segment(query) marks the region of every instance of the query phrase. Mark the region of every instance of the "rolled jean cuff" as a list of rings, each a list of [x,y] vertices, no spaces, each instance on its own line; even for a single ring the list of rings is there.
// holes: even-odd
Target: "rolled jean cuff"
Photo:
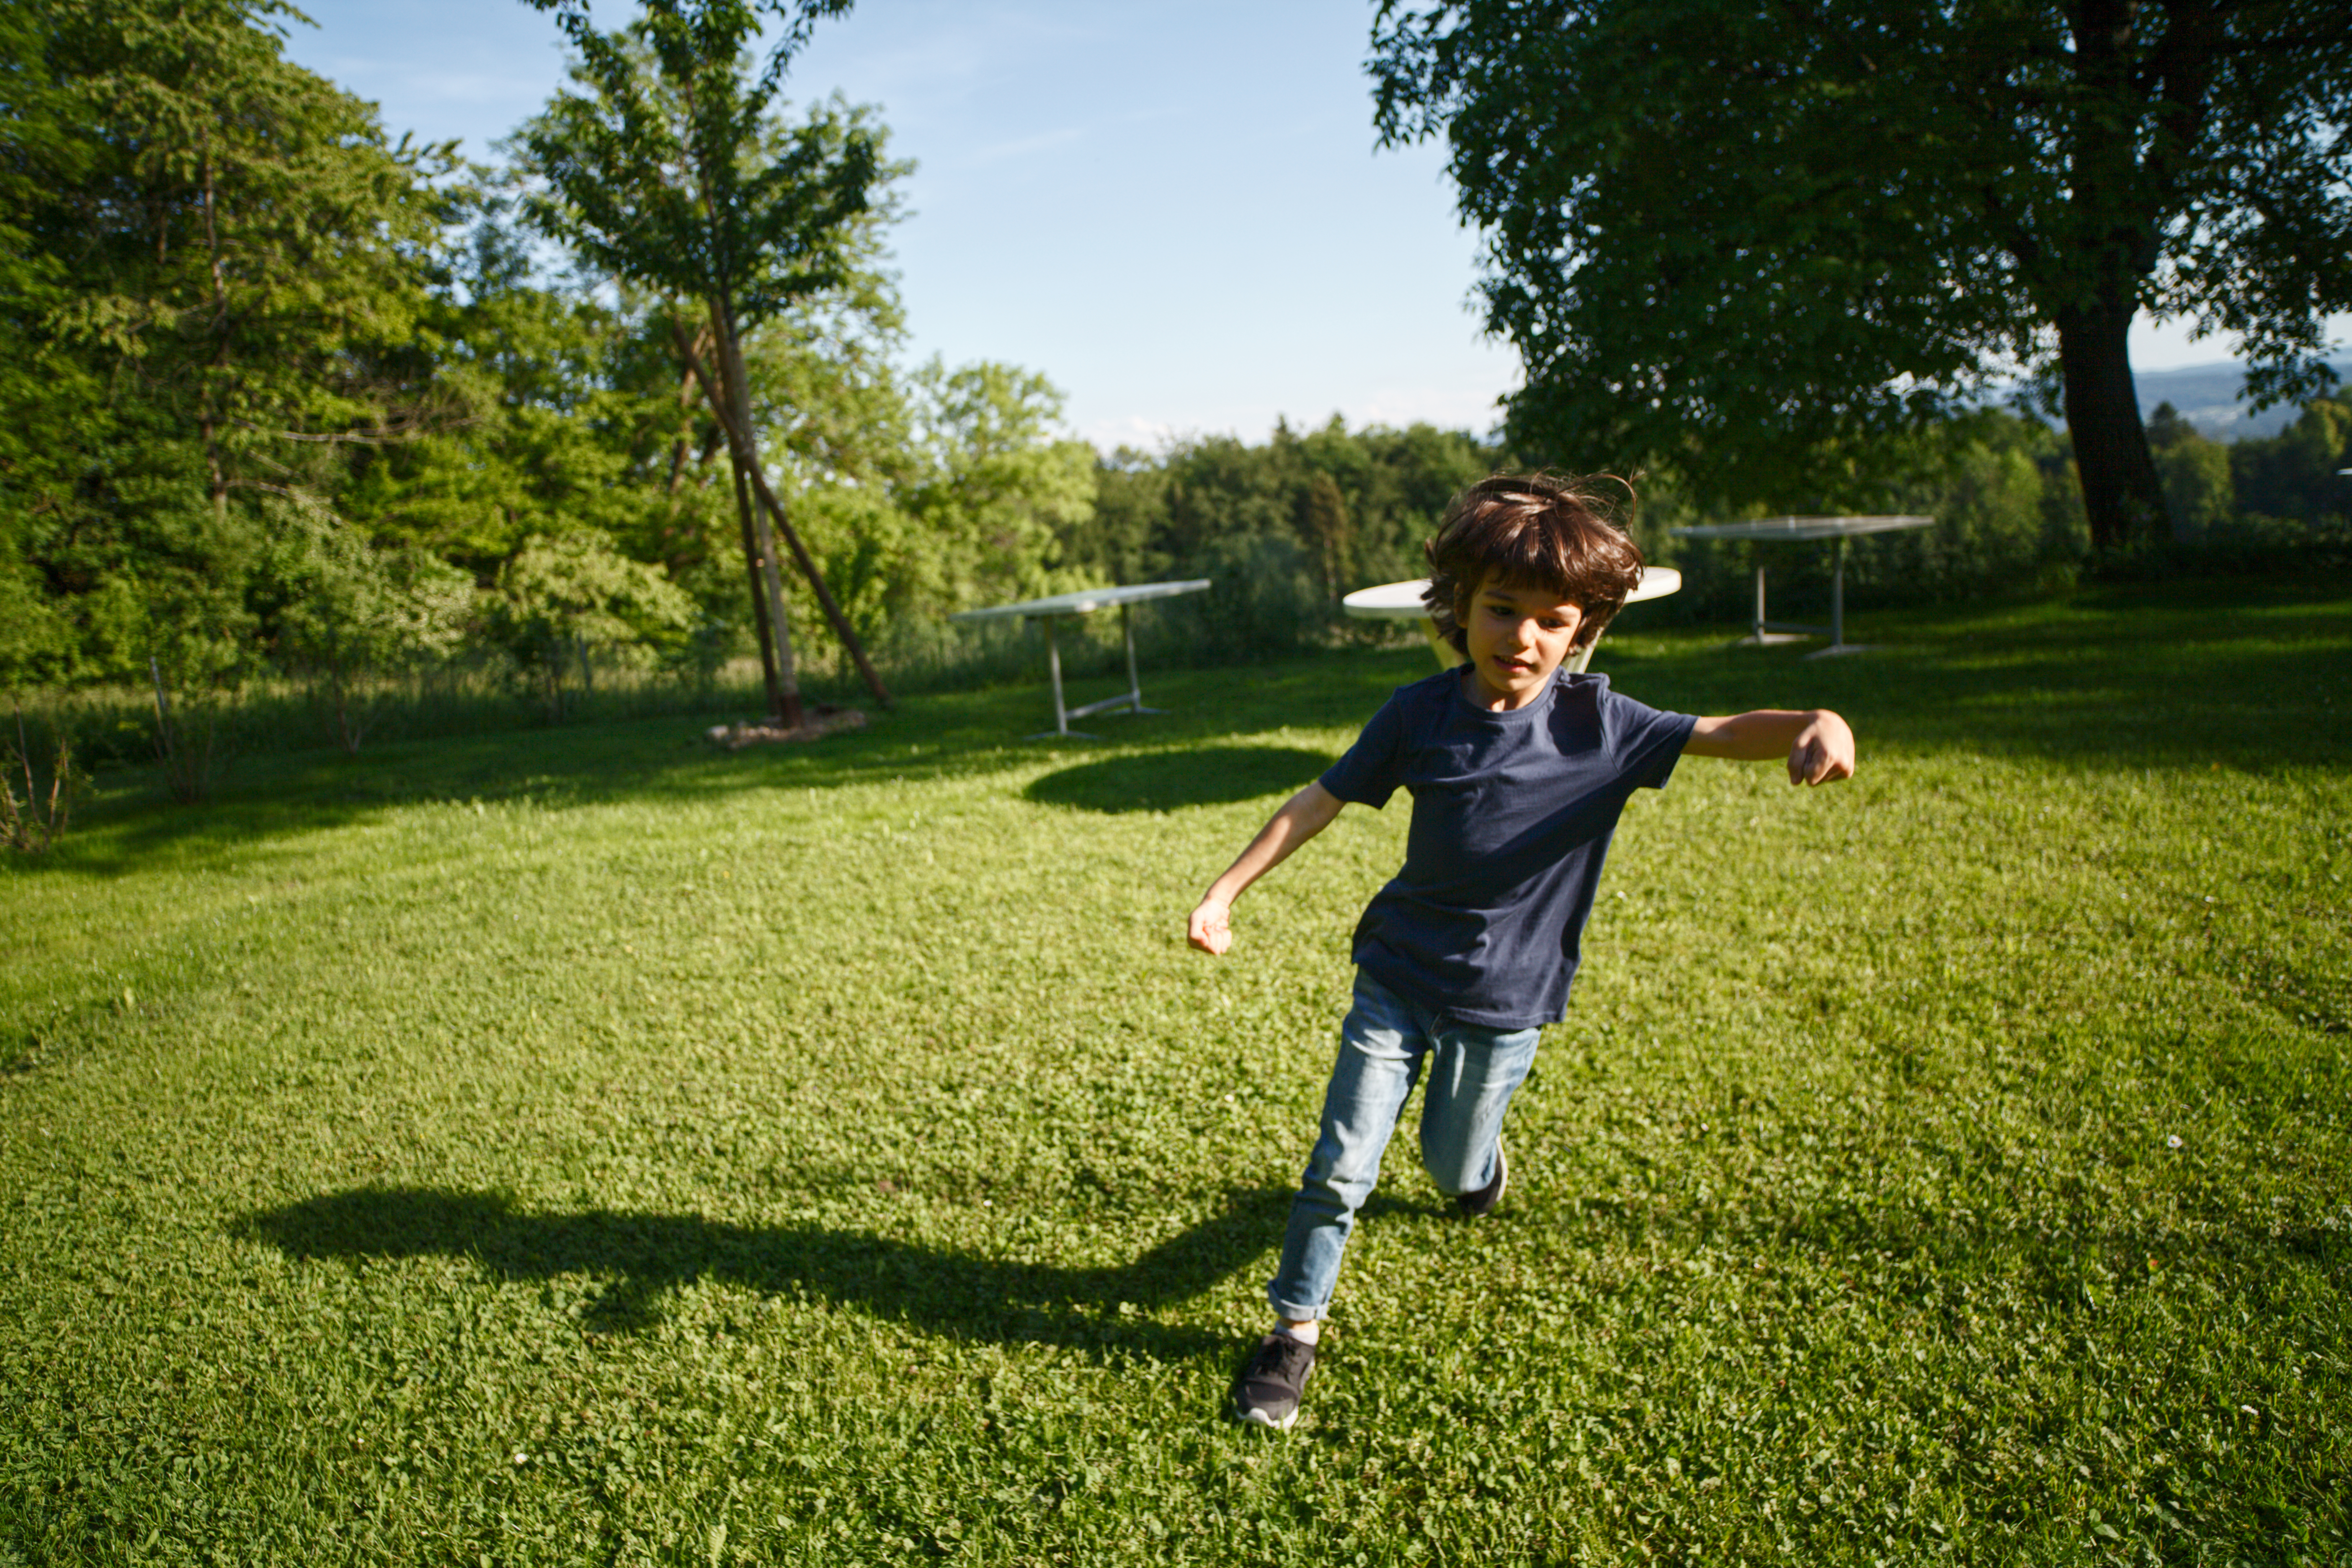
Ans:
[[[1328,1316],[1328,1305],[1307,1306],[1281,1301],[1269,1289],[1268,1296],[1269,1305],[1276,1316],[1285,1321],[1293,1322],[1319,1321]]]

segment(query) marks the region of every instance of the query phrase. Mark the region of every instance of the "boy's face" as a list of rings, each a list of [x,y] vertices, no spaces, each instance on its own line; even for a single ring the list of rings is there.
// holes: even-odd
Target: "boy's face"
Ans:
[[[1516,710],[1536,700],[1549,684],[1561,664],[1573,653],[1584,620],[1581,606],[1563,601],[1549,587],[1507,584],[1489,576],[1471,595],[1464,626],[1475,683],[1471,696],[1491,710]]]

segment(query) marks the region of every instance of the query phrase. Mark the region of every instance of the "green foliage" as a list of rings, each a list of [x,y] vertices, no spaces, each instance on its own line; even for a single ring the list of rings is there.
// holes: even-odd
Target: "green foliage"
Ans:
[[[2331,518],[2340,522],[2352,515],[2352,480],[2341,471],[2352,466],[2352,403],[2324,398],[2309,403],[2294,424],[2277,437],[2234,442],[2228,452],[2233,489],[2242,510],[2253,515],[2314,523]]]
[[[593,685],[595,654],[678,642],[695,621],[693,602],[658,569],[621,556],[600,534],[581,531],[552,537],[533,536],[500,571],[496,595],[486,606],[489,631],[538,686],[551,718],[562,719],[572,677],[583,689]]]
[[[574,74],[593,96],[564,92],[518,137],[544,187],[527,205],[536,225],[602,271],[650,292],[671,310],[678,356],[713,379],[702,394],[725,410],[721,424],[738,486],[745,559],[761,640],[772,722],[796,727],[802,710],[781,565],[793,531],[741,490],[765,483],[742,332],[798,303],[845,288],[871,259],[877,194],[903,170],[884,163],[879,129],[838,104],[789,128],[768,113],[790,57],[816,16],[845,11],[847,0],[807,0],[781,13],[793,18],[755,78],[747,53],[763,8],[730,0],[657,0],[625,33],[603,34],[589,25],[585,7],[554,6],[581,58]],[[827,594],[817,593],[837,636],[855,637]],[[708,321],[708,350],[693,348],[697,321]],[[808,571],[804,546],[795,544],[789,556]]]
[[[2201,435],[2167,402],[2156,408],[2147,426],[2151,447],[2165,491],[2167,510],[2173,521],[2176,538],[2194,538],[2226,523],[2236,511],[2231,450]]]
[[[337,742],[356,753],[381,705],[387,677],[451,653],[459,646],[473,609],[474,585],[471,578],[417,547],[380,547],[342,521],[311,508],[282,520],[274,542],[281,555],[271,574],[284,596],[277,614],[278,656],[284,665],[320,681]]]
[[[927,540],[934,602],[957,607],[1038,595],[1077,584],[1056,571],[1061,540],[1083,529],[1092,520],[1095,454],[1085,443],[1055,437],[1062,395],[1042,375],[987,361],[950,371],[936,358],[911,379],[917,415],[917,471],[902,492],[904,506]]]
[[[256,616],[245,602],[268,531],[257,498],[302,494],[331,481],[350,450],[430,425],[437,406],[418,341],[426,296],[424,253],[436,236],[442,204],[422,181],[438,155],[385,145],[370,107],[284,60],[267,6],[228,1],[103,7],[57,0],[11,11],[11,37],[38,47],[18,68],[44,120],[34,136],[19,114],[8,159],[25,198],[5,239],[8,372],[0,380],[0,420],[13,444],[0,457],[0,598],[37,596],[42,610],[0,643],[0,680],[185,678],[212,684],[250,659]]]
[[[677,6],[655,5],[628,32],[606,35],[583,26],[569,30],[582,58],[574,74],[588,92],[562,92],[517,135],[531,173],[546,184],[526,206],[532,222],[597,269],[667,300],[729,300],[740,325],[753,327],[802,300],[848,286],[864,260],[860,241],[870,230],[877,192],[903,171],[884,159],[882,134],[870,117],[839,103],[819,107],[803,125],[788,125],[770,112],[777,83],[751,76],[745,50],[755,19],[751,6],[710,5],[682,17]]]
[[[552,6],[581,58],[575,74],[591,93],[562,92],[518,138],[548,190],[530,205],[534,220],[600,270],[667,298],[728,301],[729,311],[746,327],[765,321],[795,301],[841,286],[854,263],[851,247],[877,185],[890,178],[878,135],[863,121],[822,112],[803,128],[782,129],[769,114],[797,37],[788,28],[757,74],[749,66],[764,7],[726,0],[656,0],[628,30],[607,34],[589,25],[586,7]],[[846,12],[846,0],[796,5],[800,36],[816,16]]]
[[[1878,475],[1876,489],[1863,493],[1868,510],[1927,515],[1937,520],[1932,529],[1858,538],[1850,544],[1844,584],[1849,605],[1923,605],[2023,597],[2067,589],[2084,571],[2089,552],[2082,505],[2064,437],[2042,422],[2000,410],[1980,410],[1886,442],[1890,451],[1869,461]],[[1752,613],[1755,568],[1766,568],[1775,618],[1826,621],[1832,556],[1820,544],[1752,543],[1674,538],[1676,527],[1773,514],[1761,507],[1725,508],[1705,504],[1679,468],[1663,466],[1633,477],[1639,502],[1631,529],[1648,560],[1683,573],[1681,591],[1639,608],[1646,623],[1745,622]]]
[[[1408,811],[1351,812],[1244,901],[1234,955],[1214,964],[1182,948],[1183,910],[1270,808],[1429,658],[1417,647],[1150,680],[1165,719],[1108,721],[1108,746],[1035,748],[1036,689],[924,698],[820,748],[709,754],[666,720],[289,756],[247,769],[211,813],[173,813],[117,778],[51,854],[0,866],[0,1553],[30,1563],[2036,1563],[2340,1561],[2352,1552],[2351,936],[2341,915],[2352,867],[2352,601],[2335,584],[2172,584],[2032,605],[1864,616],[1870,658],[1818,663],[1624,626],[1600,661],[1623,690],[1685,710],[1827,701],[1853,718],[1864,752],[1851,785],[1793,793],[1768,767],[1688,761],[1620,827],[1574,1002],[1512,1109],[1513,1193],[1488,1223],[1462,1225],[1398,1141],[1353,1246],[1302,1427],[1275,1438],[1224,1417],[1321,1097],[1356,913],[1402,854]]]
[[[467,410],[466,417],[407,441],[359,452],[337,496],[340,509],[382,540],[420,546],[486,580],[532,535],[593,527],[635,555],[686,576],[732,545],[731,501],[708,486],[713,445],[683,395],[665,318],[631,299],[614,302],[584,287],[546,286],[530,277],[505,196],[476,192],[466,206],[472,222],[436,311],[440,381]]]
[[[1311,480],[1300,510],[1300,531],[1316,561],[1327,598],[1339,598],[1352,586],[1350,570],[1354,554],[1354,528],[1337,481],[1328,473],[1318,472]]]
[[[1504,452],[1467,433],[1416,425],[1401,430],[1375,426],[1352,432],[1337,417],[1303,435],[1285,423],[1260,447],[1226,436],[1181,441],[1155,457],[1123,449],[1100,462],[1094,526],[1065,542],[1066,558],[1117,582],[1206,576],[1219,584],[1209,595],[1172,602],[1154,615],[1201,659],[1268,658],[1328,640],[1351,628],[1338,615],[1337,598],[1355,586],[1421,575],[1427,570],[1419,552],[1454,493],[1507,464]]]
[[[1520,443],[1578,468],[1672,461],[1712,500],[1789,509],[1814,491],[1839,507],[1846,458],[1887,434],[1920,428],[2021,364],[2062,379],[2095,540],[2105,549],[2144,536],[2161,502],[2130,388],[2125,333],[2139,308],[2244,335],[2259,397],[2307,394],[2325,385],[2325,319],[2352,305],[2352,255],[2342,243],[2352,162],[2352,13],[2321,0],[2241,5],[2187,0],[2116,10],[2000,0],[1893,7],[1844,0],[1803,14],[1747,0],[1383,0],[1373,44],[1382,133],[1392,141],[1444,136],[1463,215],[1487,237],[1487,321],[1521,351],[1528,381],[1511,406]]]
[[[40,854],[54,845],[68,829],[74,802],[83,782],[76,769],[69,738],[56,738],[54,750],[44,755],[31,740],[20,704],[11,702],[14,734],[0,745],[0,845],[21,853]]]
[[[235,0],[125,9],[60,1],[48,9],[52,68],[73,84],[89,168],[78,184],[47,192],[33,214],[37,244],[72,261],[76,289],[47,323],[60,340],[90,346],[117,390],[134,390],[145,417],[197,443],[215,504],[235,487],[277,488],[310,463],[302,445],[382,435],[412,417],[422,252],[436,236],[440,205],[418,177],[434,155],[384,145],[373,108],[283,59],[277,35],[257,22],[279,7]]]

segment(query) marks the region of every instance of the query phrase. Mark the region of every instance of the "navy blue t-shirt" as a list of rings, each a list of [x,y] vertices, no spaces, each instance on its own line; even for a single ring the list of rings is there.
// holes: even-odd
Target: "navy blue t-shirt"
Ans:
[[[1696,720],[1659,710],[1611,690],[1606,675],[1561,673],[1537,700],[1516,710],[1488,711],[1464,695],[1465,671],[1457,669],[1397,689],[1320,783],[1340,800],[1381,808],[1400,785],[1412,795],[1413,805],[1404,866],[1371,901],[1355,931],[1354,961],[1383,986],[1425,1007],[1482,1027],[1521,1028],[1562,1019],[1606,851],[1622,808],[1636,787],[1664,787]]]

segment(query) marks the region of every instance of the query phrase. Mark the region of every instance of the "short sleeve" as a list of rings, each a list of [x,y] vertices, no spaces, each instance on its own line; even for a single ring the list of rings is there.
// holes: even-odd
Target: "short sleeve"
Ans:
[[[1319,778],[1322,786],[1339,800],[1381,809],[1399,784],[1400,752],[1404,730],[1402,710],[1404,692],[1394,693],[1367,724],[1353,745]]]
[[[1619,774],[1638,787],[1663,788],[1666,784],[1696,722],[1696,716],[1658,710],[1605,688],[1602,693],[1602,728],[1606,744]]]

